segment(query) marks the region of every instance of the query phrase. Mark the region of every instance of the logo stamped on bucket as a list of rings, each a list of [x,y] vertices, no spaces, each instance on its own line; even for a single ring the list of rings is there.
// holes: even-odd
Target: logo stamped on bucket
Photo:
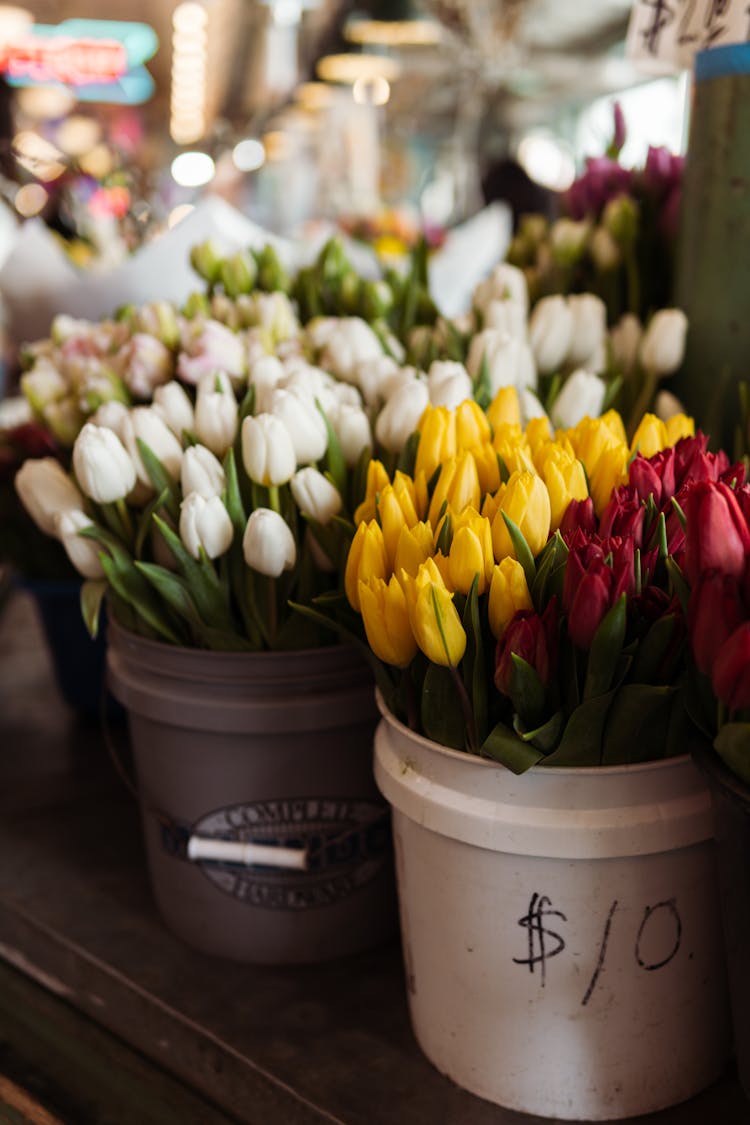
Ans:
[[[388,811],[379,803],[335,797],[299,797],[242,803],[211,812],[192,826],[192,832],[199,836],[239,842],[308,849],[308,870],[285,870],[268,866],[244,867],[238,864],[211,861],[199,863],[201,870],[217,887],[241,901],[266,909],[296,911],[327,906],[342,900],[380,874],[390,855],[391,843]]]

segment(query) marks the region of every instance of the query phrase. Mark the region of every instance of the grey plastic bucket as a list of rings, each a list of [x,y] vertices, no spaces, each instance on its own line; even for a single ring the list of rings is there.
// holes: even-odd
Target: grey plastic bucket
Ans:
[[[111,623],[107,659],[111,691],[127,710],[152,886],[158,908],[169,928],[191,946],[211,954],[256,963],[299,963],[326,960],[374,946],[395,933],[397,915],[388,808],[375,787],[372,772],[372,744],[377,715],[370,671],[354,649],[344,645],[286,653],[216,653],[177,647],[140,638]],[[306,870],[278,868],[273,861],[246,865],[222,861],[189,861],[184,844],[189,836],[307,852]]]

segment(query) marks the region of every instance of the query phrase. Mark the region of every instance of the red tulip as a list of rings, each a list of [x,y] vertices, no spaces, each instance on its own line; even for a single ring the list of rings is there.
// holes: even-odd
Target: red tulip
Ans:
[[[700,577],[691,592],[688,619],[691,648],[696,665],[703,674],[710,674],[719,651],[745,616],[737,578],[721,574],[710,573]]]
[[[645,510],[640,494],[631,485],[622,486],[614,490],[601,517],[599,534],[604,538],[615,536],[630,537],[636,547],[642,547]]]
[[[750,621],[745,621],[729,637],[724,643],[718,653],[713,667],[712,682],[715,695],[733,711],[750,708]]]
[[[592,497],[587,497],[584,501],[571,500],[565,512],[559,529],[562,537],[567,543],[571,535],[578,529],[591,533],[596,532],[597,526]]]
[[[586,556],[586,552],[571,551],[567,560],[563,596],[563,607],[568,619],[568,632],[575,645],[587,651],[590,647],[597,629],[612,603],[612,594],[615,583],[614,571],[601,558]]]
[[[542,684],[547,686],[556,673],[557,659],[557,598],[552,598],[541,617],[533,611],[522,610],[518,611],[505,630],[497,645],[494,680],[496,688],[505,695],[510,696],[511,680],[513,668],[512,655],[516,654],[534,668]]]
[[[686,531],[686,568],[689,581],[693,586],[702,574],[712,570],[735,577],[743,576],[750,547],[750,529],[732,489],[723,482],[697,481],[685,494]]]

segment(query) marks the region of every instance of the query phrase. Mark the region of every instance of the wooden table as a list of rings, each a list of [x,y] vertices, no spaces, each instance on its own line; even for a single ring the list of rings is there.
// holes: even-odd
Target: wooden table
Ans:
[[[322,966],[275,969],[233,964],[194,953],[163,928],[150,899],[137,809],[112,770],[97,726],[80,723],[59,697],[32,603],[17,593],[0,616],[0,1073],[30,1073],[60,1117],[77,1125],[167,1125],[237,1121],[260,1125],[519,1125],[542,1120],[499,1108],[458,1089],[425,1061],[410,1031],[398,945]],[[650,1125],[748,1125],[750,1109],[732,1072],[716,1085],[688,1103],[637,1120]]]

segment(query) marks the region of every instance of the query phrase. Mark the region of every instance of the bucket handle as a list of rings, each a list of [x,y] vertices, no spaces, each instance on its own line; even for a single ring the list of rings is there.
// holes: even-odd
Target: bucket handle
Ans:
[[[316,848],[305,847],[297,848],[224,839],[219,837],[207,837],[194,834],[151,801],[146,799],[129,773],[123,761],[109,726],[107,711],[107,682],[102,685],[100,701],[100,718],[103,737],[111,761],[119,778],[133,798],[157,820],[170,853],[178,858],[200,863],[231,863],[251,867],[259,866],[293,870],[308,870],[311,859],[323,854],[326,848],[346,842],[351,837],[386,820],[390,815],[390,809],[386,806],[379,815],[348,829],[336,836],[328,838]]]

